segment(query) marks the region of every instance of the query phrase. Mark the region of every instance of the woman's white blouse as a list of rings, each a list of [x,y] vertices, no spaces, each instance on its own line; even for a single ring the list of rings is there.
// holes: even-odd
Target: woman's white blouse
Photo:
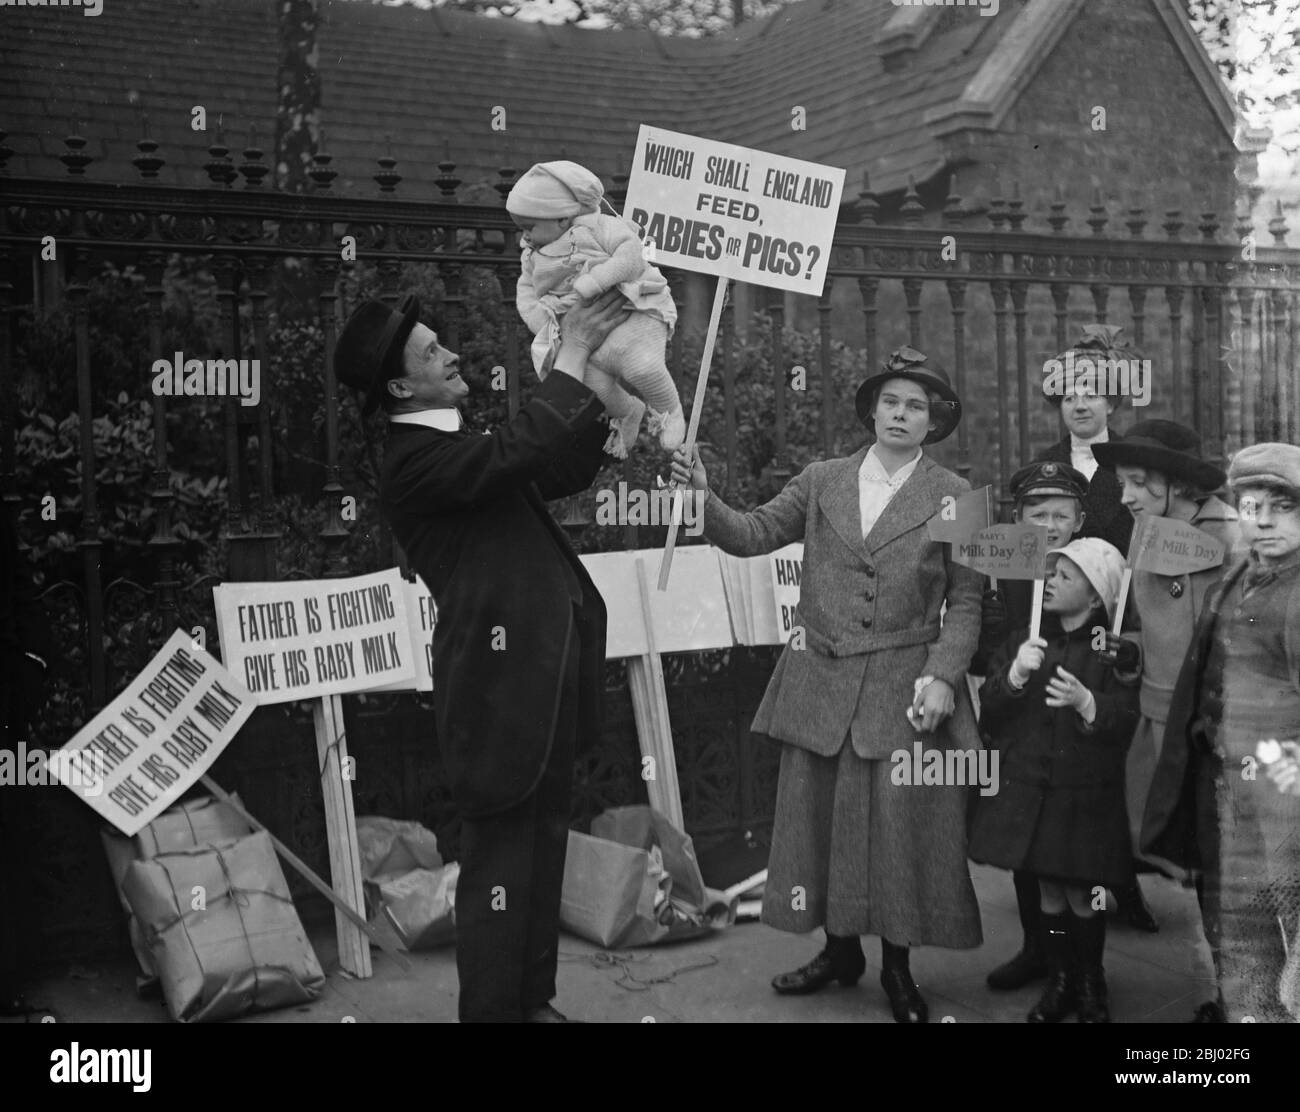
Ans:
[[[867,536],[894,495],[913,473],[922,456],[922,450],[918,449],[915,457],[896,471],[892,477],[888,474],[876,453],[876,445],[872,444],[867,452],[859,470],[859,501],[863,538]]]

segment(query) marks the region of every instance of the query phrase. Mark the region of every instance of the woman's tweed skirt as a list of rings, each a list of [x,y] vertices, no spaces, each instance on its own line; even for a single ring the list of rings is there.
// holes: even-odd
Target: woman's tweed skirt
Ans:
[[[969,789],[963,786],[897,785],[891,782],[891,761],[860,758],[847,738],[837,755],[821,756],[787,744],[782,747],[773,841],[761,920],[780,930],[802,933],[823,926],[833,935],[880,935],[894,944],[969,949],[982,944],[980,916],[967,862],[966,829]]]

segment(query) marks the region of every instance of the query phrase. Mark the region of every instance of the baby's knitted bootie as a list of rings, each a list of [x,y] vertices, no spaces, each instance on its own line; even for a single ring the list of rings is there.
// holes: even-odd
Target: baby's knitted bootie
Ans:
[[[685,438],[686,424],[682,408],[679,402],[671,411],[661,413],[651,410],[647,428],[652,435],[658,435],[661,446],[666,449],[673,450],[682,444]]]
[[[645,402],[632,396],[630,410],[622,417],[610,417],[611,432],[604,447],[605,452],[619,459],[625,459],[636,442],[641,423],[646,411]]]

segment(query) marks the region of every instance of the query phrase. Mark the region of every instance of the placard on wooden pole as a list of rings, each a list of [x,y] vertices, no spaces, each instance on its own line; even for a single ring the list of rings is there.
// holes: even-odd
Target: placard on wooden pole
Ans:
[[[708,378],[718,330],[730,280],[726,277],[719,277],[716,288],[698,376],[692,410],[684,445],[689,459],[694,448],[706,395]],[[664,592],[667,588],[678,530],[682,519],[683,501],[683,490],[670,483],[673,487],[672,514],[659,572],[658,589]]]

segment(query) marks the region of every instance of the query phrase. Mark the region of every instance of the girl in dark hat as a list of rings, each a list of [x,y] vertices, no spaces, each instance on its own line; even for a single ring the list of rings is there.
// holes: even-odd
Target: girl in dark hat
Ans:
[[[748,514],[734,511],[713,494],[704,494],[704,535],[732,555],[759,555],[803,539],[804,561],[796,628],[777,665],[751,728],[783,744],[776,815],[762,919],[778,929],[802,933],[824,926],[827,945],[808,964],[774,978],[773,987],[782,994],[811,993],[835,981],[848,987],[862,976],[866,963],[859,935],[881,936],[882,982],[897,1022],[925,1022],[929,1013],[909,970],[910,946],[977,947],[981,942],[979,911],[965,858],[967,790],[963,783],[919,784],[895,773],[922,749],[978,751],[979,741],[964,677],[979,635],[981,576],[951,561],[949,546],[931,540],[925,525],[948,497],[968,492],[969,484],[928,458],[922,446],[944,439],[957,426],[962,407],[944,372],[918,351],[903,347],[857,391],[857,413],[876,439],[849,457],[811,463],[772,500]],[[708,492],[705,469],[681,449],[674,455],[673,479]]]
[[[1174,686],[1210,587],[1220,579],[1224,567],[1231,566],[1241,541],[1236,511],[1212,493],[1225,483],[1226,472],[1202,459],[1197,435],[1192,429],[1168,420],[1152,420],[1135,424],[1122,441],[1095,445],[1093,451],[1101,466],[1114,474],[1122,486],[1122,502],[1138,522],[1149,516],[1167,517],[1193,525],[1225,544],[1224,565],[1185,575],[1167,576],[1141,569],[1133,571],[1130,598],[1142,628],[1131,636],[1145,649],[1140,692],[1142,715],[1128,753],[1126,772],[1128,814],[1135,852],[1139,850],[1142,819],[1164,736]],[[1184,871],[1169,862],[1148,857],[1144,858],[1174,876]]]

